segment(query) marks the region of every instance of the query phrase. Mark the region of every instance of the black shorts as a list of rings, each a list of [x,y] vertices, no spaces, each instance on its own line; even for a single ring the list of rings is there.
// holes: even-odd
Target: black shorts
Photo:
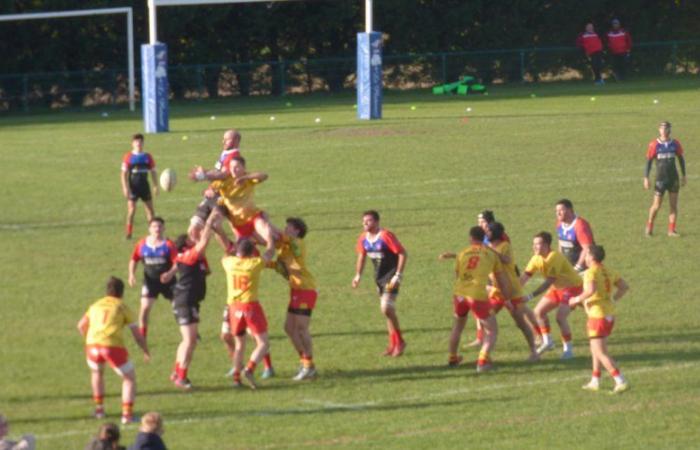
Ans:
[[[167,299],[172,301],[174,293],[175,279],[171,280],[171,282],[164,284],[158,280],[150,278],[144,278],[143,285],[141,293],[141,298],[157,298],[160,294]]]
[[[214,209],[218,209],[224,215],[226,215],[226,209],[222,207],[217,204],[217,197],[211,198],[207,198],[205,197],[198,205],[192,219],[204,226],[205,223]]]
[[[678,178],[671,178],[673,179],[661,180],[656,179],[655,186],[655,193],[661,196],[667,191],[670,193],[678,193],[680,189],[680,183]]]
[[[172,308],[175,319],[178,325],[187,325],[197,323],[200,321],[199,315],[200,305],[200,301],[188,301],[187,299],[175,298],[172,303]]]
[[[393,288],[389,288],[389,284],[393,276],[393,272],[390,276],[385,276],[380,279],[376,280],[377,287],[379,296],[386,294],[398,295],[399,291],[399,285],[394,286]]]
[[[137,201],[140,199],[143,201],[150,201],[152,198],[151,194],[150,185],[147,182],[143,183],[134,184],[130,185],[129,200],[133,201]]]

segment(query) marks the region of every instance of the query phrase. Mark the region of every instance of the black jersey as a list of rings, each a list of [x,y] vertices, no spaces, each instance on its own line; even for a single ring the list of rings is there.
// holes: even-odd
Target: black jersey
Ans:
[[[360,235],[357,244],[356,251],[369,257],[374,266],[375,272],[375,279],[378,284],[386,284],[396,272],[398,264],[398,255],[405,250],[395,235],[391,232],[387,230],[381,229],[371,240],[368,233],[364,232]]]
[[[174,303],[194,303],[204,300],[206,293],[206,277],[208,265],[205,256],[201,255],[193,248],[189,248],[178,254],[176,260],[178,274],[178,278],[174,290]]]

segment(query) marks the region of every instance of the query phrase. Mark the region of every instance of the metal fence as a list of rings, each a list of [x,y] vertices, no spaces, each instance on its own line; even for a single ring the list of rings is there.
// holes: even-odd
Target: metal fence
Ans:
[[[590,77],[588,66],[580,50],[573,47],[551,47],[394,55],[386,54],[383,63],[385,89],[400,90],[427,88],[437,83],[453,81],[463,75],[474,75],[486,83],[531,82],[586,79]],[[304,94],[314,92],[337,92],[353,89],[355,82],[355,57],[266,61],[231,64],[227,63],[169,66],[170,98],[195,100],[235,96]],[[29,111],[33,108],[89,107],[99,105],[119,105],[128,103],[128,82],[126,69],[12,74],[0,75],[0,112]],[[637,43],[633,49],[629,70],[630,76],[653,76],[700,73],[700,40],[659,42]],[[135,85],[140,86],[139,75]]]

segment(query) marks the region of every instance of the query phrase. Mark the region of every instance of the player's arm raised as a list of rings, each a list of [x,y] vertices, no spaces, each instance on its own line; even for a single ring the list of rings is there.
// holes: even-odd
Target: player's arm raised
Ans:
[[[269,178],[268,174],[263,172],[251,172],[236,178],[235,184],[240,185],[246,181],[251,180],[257,183],[261,183],[265,181]]]

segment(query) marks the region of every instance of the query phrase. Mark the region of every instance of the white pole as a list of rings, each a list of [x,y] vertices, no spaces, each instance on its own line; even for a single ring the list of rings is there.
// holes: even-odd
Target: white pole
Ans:
[[[135,78],[134,55],[134,45],[132,8],[129,8],[127,15],[127,24],[128,46],[128,73],[129,81],[128,79],[129,99],[129,107],[132,112],[135,110]]]
[[[365,0],[365,24],[366,32],[368,33],[372,32],[373,24],[373,15],[372,0]]]
[[[157,42],[157,36],[156,13],[156,4],[155,0],[148,0],[149,16],[149,26],[150,44],[154,46]]]

